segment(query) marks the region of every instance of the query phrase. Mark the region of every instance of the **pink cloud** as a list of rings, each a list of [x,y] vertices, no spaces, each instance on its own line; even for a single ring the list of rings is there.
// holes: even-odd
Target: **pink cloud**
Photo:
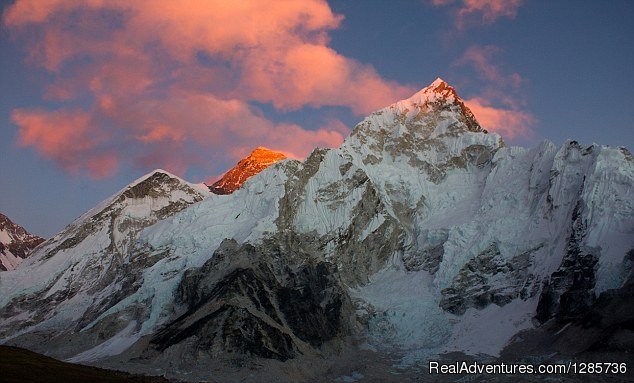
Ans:
[[[74,174],[84,174],[97,179],[111,175],[117,169],[118,161],[114,154],[100,149],[98,143],[107,138],[105,134],[92,128],[91,116],[87,113],[80,110],[62,110],[51,112],[37,109],[33,110],[15,109],[11,116],[13,122],[19,126],[18,139],[18,144],[24,147],[33,147],[46,158],[54,161],[63,169]]]
[[[38,1],[29,1],[17,2],[9,7],[3,16],[3,22],[10,27],[26,23],[35,23],[44,21],[58,8],[64,5],[64,0],[40,0]]]
[[[452,6],[452,11],[454,15],[457,29],[463,29],[469,25],[474,24],[490,24],[501,18],[505,18],[514,19],[517,15],[517,10],[522,4],[524,0],[431,0],[432,5],[439,7],[446,6]]]
[[[315,44],[301,44],[290,48],[280,57],[272,57],[268,51],[256,54],[249,58],[255,60],[247,65],[255,70],[246,73],[240,89],[260,102],[271,102],[279,109],[296,109],[306,104],[318,107],[324,105],[344,105],[350,107],[357,115],[365,114],[391,103],[413,92],[412,88],[402,86],[395,82],[383,80],[371,67],[340,55],[327,46]]]
[[[456,0],[430,0],[431,4],[435,6],[444,6],[449,5],[455,3]]]
[[[530,127],[535,121],[534,117],[529,113],[518,110],[498,108],[492,106],[490,101],[479,97],[475,97],[464,101],[467,106],[474,114],[479,123],[487,130],[497,132],[505,138],[512,139],[520,137],[530,137],[532,134]]]
[[[518,73],[503,74],[494,62],[495,56],[502,50],[495,46],[487,45],[489,46],[472,45],[466,50],[461,59],[456,62],[455,65],[471,65],[482,79],[496,84],[501,88],[509,87],[513,89],[518,89],[521,85],[523,80]]]
[[[338,119],[333,117],[325,117],[323,125],[322,123],[321,128],[329,131],[338,132],[342,134],[342,136],[347,137],[350,133],[350,129],[345,123]]]
[[[297,125],[291,124],[280,126],[275,130],[276,134],[268,139],[271,141],[267,147],[280,151],[291,158],[300,159],[304,158],[316,147],[335,147],[340,145],[343,141],[345,137],[341,132],[325,128],[321,128],[313,131],[305,130]]]
[[[93,155],[87,159],[85,165],[87,170],[90,177],[96,179],[100,179],[108,177],[112,175],[117,170],[119,161],[117,155],[114,153],[99,153]]]
[[[150,128],[148,132],[137,137],[138,140],[143,142],[170,141],[178,142],[184,140],[184,133],[177,131],[171,127],[166,125],[159,124]]]
[[[269,103],[282,112],[306,107],[345,106],[360,116],[408,95],[415,90],[384,79],[372,67],[344,56],[329,47],[329,32],[339,26],[343,17],[333,13],[325,0],[288,1],[259,0],[234,2],[206,0],[194,0],[184,3],[167,0],[140,1],[110,0],[67,1],[43,0],[18,0],[3,13],[3,23],[26,48],[28,62],[46,70],[53,79],[44,87],[44,97],[59,104],[58,110],[15,110],[13,121],[19,126],[21,144],[33,148],[65,169],[75,173],[110,174],[120,161],[146,167],[155,166],[182,171],[225,153],[235,157],[240,151],[232,148],[252,148],[262,145],[299,157],[304,156],[315,146],[337,146],[345,137],[340,127],[308,130],[296,125],[269,121],[253,102]],[[89,142],[67,150],[57,141],[71,135],[73,130]],[[77,100],[92,100],[84,109],[73,109]],[[105,156],[105,152],[114,154],[117,161]],[[58,128],[46,130],[46,125],[52,123]]]
[[[484,46],[474,45],[467,48],[462,57],[453,63],[453,67],[469,67],[475,72],[475,78],[479,80],[479,90],[477,95],[465,101],[483,127],[489,130],[498,132],[505,138],[509,139],[530,137],[532,133],[531,126],[537,121],[530,112],[523,110],[525,104],[521,95],[522,86],[528,82],[515,72],[507,73],[500,68],[498,57],[502,50],[495,46]]]

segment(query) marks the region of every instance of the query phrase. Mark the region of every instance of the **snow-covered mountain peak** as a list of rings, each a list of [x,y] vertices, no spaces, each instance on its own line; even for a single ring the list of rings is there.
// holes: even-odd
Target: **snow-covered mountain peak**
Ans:
[[[246,157],[239,161],[237,165],[224,174],[222,178],[214,183],[209,188],[213,193],[223,195],[232,193],[239,188],[249,178],[265,169],[271,165],[288,157],[283,154],[261,146],[255,149]]]
[[[428,86],[422,89],[406,100],[407,100],[413,103],[421,104],[425,104],[426,102],[433,101],[440,99],[444,99],[448,102],[454,102],[460,99],[453,87],[440,78],[438,78]]]
[[[381,180],[376,183],[381,184],[385,179],[384,174],[392,174],[396,179],[389,181],[386,187],[393,188],[398,184],[397,190],[420,190],[420,183],[429,181],[435,184],[441,182],[452,169],[465,170],[473,166],[481,168],[490,163],[494,155],[504,144],[500,136],[482,129],[472,113],[449,84],[439,78],[430,85],[412,96],[373,113],[356,126],[351,134],[339,148],[359,166],[367,172],[371,179]],[[428,181],[419,180],[411,174],[419,174]]]
[[[347,141],[360,139],[364,141],[373,136],[382,141],[387,141],[391,137],[411,136],[422,142],[431,139],[455,138],[464,133],[488,133],[480,125],[471,111],[459,96],[453,87],[438,77],[434,82],[408,98],[397,102],[373,113],[356,126],[351,136]],[[494,141],[499,142],[500,138],[496,135]]]
[[[263,146],[258,146],[251,152],[250,156],[261,154],[272,153],[279,153]]]
[[[156,169],[138,178],[102,202],[79,217],[73,224],[83,221],[101,213],[105,210],[114,207],[123,203],[127,206],[132,200],[154,199],[165,196],[168,200],[174,192],[179,190],[189,196],[194,196],[196,200],[206,197],[209,193],[205,184],[195,184],[188,182],[177,176],[163,169]]]
[[[162,174],[170,177],[171,178],[180,179],[179,177],[163,169],[158,168],[160,169],[155,169],[148,173],[138,178],[129,184],[127,187],[130,187],[142,182],[152,177]]]
[[[266,164],[270,165],[271,164],[279,161],[286,158],[284,154],[272,150],[262,146],[259,146],[250,153],[245,159],[253,161],[262,164]]]
[[[136,235],[143,229],[184,209],[191,204],[201,201],[210,194],[204,184],[192,184],[162,169],[157,169],[137,179],[75,220],[61,232],[42,245],[34,256],[29,258],[24,264],[46,263],[52,254],[60,252],[78,251],[77,249],[90,249],[89,253],[97,257],[106,252],[124,255],[136,239]],[[110,258],[106,256],[105,261],[110,262]]]
[[[442,85],[442,84],[447,85],[449,84],[441,78],[439,77],[437,77],[430,85],[430,87],[436,87]]]
[[[207,187],[203,184],[194,184],[190,183],[179,177],[170,172],[163,169],[156,169],[140,177],[126,186],[126,187],[117,194],[121,193],[128,189],[132,188],[139,184],[147,182],[152,183],[159,184],[161,183],[156,181],[171,179],[183,184],[191,187],[197,191],[207,194]]]
[[[397,102],[387,108],[393,110],[406,113],[412,116],[418,113],[432,113],[435,111],[450,111],[459,115],[467,127],[469,131],[476,132],[483,131],[470,109],[466,106],[453,87],[439,77],[434,82],[408,98]]]
[[[136,181],[127,186],[118,199],[124,198],[136,198],[155,197],[161,195],[167,196],[172,190],[181,186],[190,186],[189,183],[170,173],[161,169],[157,169],[136,180]]]
[[[14,223],[7,217],[0,213],[0,271],[12,270],[26,257],[30,254],[31,250],[45,240],[43,238],[30,234],[22,227]]]

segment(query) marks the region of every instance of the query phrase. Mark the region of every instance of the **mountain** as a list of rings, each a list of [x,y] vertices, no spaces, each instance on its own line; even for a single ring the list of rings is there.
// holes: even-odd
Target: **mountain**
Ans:
[[[287,158],[284,154],[262,147],[258,147],[245,158],[238,162],[238,164],[223,175],[223,177],[209,186],[210,191],[216,194],[224,195],[233,193],[236,190],[241,187],[244,182],[251,177],[277,162]]]
[[[338,149],[315,149],[305,161],[286,159],[266,168],[229,195],[217,196],[161,171],[143,178],[83,216],[41,247],[14,271],[0,273],[0,340],[71,361],[152,374],[162,371],[172,377],[189,380],[250,381],[346,380],[353,373],[378,374],[376,365],[417,376],[430,358],[440,355],[498,358],[512,345],[526,344],[520,334],[582,321],[591,312],[604,313],[606,298],[613,307],[628,294],[620,290],[632,268],[631,252],[634,247],[634,159],[626,149],[567,141],[560,149],[548,140],[531,149],[507,146],[499,135],[484,131],[451,86],[439,79],[413,96],[375,112],[361,121]],[[384,372],[380,380],[402,380],[404,376]],[[624,313],[619,323],[630,323],[632,314]]]
[[[11,309],[29,313],[23,320],[14,323],[6,322],[10,330],[5,335],[14,336],[20,333],[17,329],[43,325],[53,318],[56,326],[73,324],[76,329],[82,328],[135,290],[143,279],[144,270],[159,259],[135,252],[136,237],[145,228],[161,220],[165,220],[193,203],[203,200],[209,193],[205,185],[193,185],[163,170],[156,170],[132,183],[111,197],[78,218],[57,235],[40,245],[32,255],[22,262],[21,266],[0,279],[0,289],[8,294],[0,298],[0,305],[3,317],[11,314]],[[7,299],[13,300],[10,305],[6,307]],[[73,331],[73,327],[67,327],[67,331]],[[79,313],[81,320],[77,322]]]
[[[43,238],[30,234],[22,227],[14,223],[7,217],[0,213],[0,271],[12,270],[38,245],[44,241]]]

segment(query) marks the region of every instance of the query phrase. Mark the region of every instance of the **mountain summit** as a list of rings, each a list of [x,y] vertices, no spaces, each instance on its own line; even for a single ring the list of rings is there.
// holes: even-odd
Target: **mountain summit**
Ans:
[[[460,99],[456,92],[454,88],[442,79],[437,77],[436,80],[426,87],[422,89],[406,100],[422,104],[429,101],[433,99],[441,98],[450,102],[453,102]]]
[[[244,182],[249,178],[277,162],[287,158],[283,153],[276,152],[264,147],[258,147],[253,152],[243,159],[233,168],[223,175],[221,179],[212,184],[209,188],[212,193],[223,195],[230,194],[241,187]]]
[[[387,108],[406,109],[410,111],[418,110],[428,113],[434,111],[442,112],[443,111],[453,111],[458,113],[463,123],[467,126],[469,131],[475,132],[484,131],[477,121],[474,115],[464,102],[458,95],[456,89],[440,78],[438,78],[428,86],[424,88],[407,99],[398,102]]]

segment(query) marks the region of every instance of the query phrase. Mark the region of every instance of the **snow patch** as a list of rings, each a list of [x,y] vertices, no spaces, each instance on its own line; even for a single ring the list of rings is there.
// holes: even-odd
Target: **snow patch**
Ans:
[[[125,328],[111,338],[96,346],[77,355],[66,360],[68,362],[73,363],[88,362],[97,360],[105,357],[117,355],[123,352],[136,342],[141,337],[137,334],[134,334],[134,329],[136,325],[136,321],[131,321],[126,328]]]

